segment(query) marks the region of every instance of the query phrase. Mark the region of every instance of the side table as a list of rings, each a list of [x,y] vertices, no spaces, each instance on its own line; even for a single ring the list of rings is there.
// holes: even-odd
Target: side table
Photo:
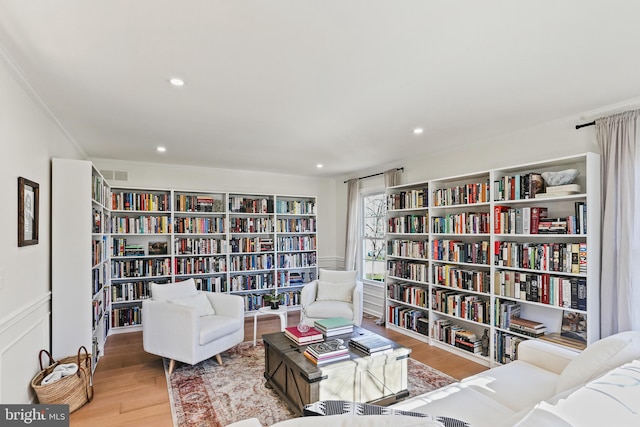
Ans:
[[[281,326],[281,332],[283,332],[287,326],[287,317],[288,311],[286,306],[281,306],[275,310],[268,307],[262,307],[253,313],[254,317],[253,340],[253,346],[257,345],[256,344],[257,326],[257,320],[258,316],[271,314],[280,316]]]

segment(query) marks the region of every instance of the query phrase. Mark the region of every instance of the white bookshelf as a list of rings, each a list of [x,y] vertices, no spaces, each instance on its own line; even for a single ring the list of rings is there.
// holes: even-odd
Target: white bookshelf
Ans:
[[[52,354],[55,359],[77,354],[79,346],[84,346],[92,355],[94,369],[103,351],[109,329],[110,294],[108,244],[106,228],[111,213],[106,203],[110,197],[109,186],[97,170],[87,161],[53,158],[52,164]]]
[[[509,362],[502,345],[515,347],[518,341],[529,337],[512,331],[500,324],[497,314],[503,304],[519,304],[520,317],[544,323],[547,335],[562,332],[563,316],[577,318],[586,317],[586,340],[589,344],[599,338],[599,266],[600,182],[599,156],[593,152],[580,155],[489,170],[476,173],[392,187],[387,190],[388,201],[408,192],[428,189],[429,207],[393,206],[387,212],[387,278],[386,325],[488,366]],[[581,193],[554,197],[501,200],[498,183],[522,178],[534,172],[552,172],[574,168],[580,171],[575,183],[580,184]],[[521,230],[496,230],[496,208],[502,206],[509,210],[509,219],[521,218],[522,212],[533,207],[546,208],[548,218],[576,216],[576,207],[585,204],[587,233],[561,234],[545,234],[525,233]],[[520,264],[505,265],[498,250],[520,255],[525,253],[523,247],[544,247],[561,260],[563,254],[582,245],[587,247],[586,272],[571,272],[571,265],[557,267]],[[459,328],[481,337],[486,329],[489,336],[489,353],[485,356],[454,346],[451,336],[451,329]],[[393,229],[402,217],[405,221],[416,216],[426,216],[429,226],[426,233]],[[565,291],[575,284],[586,284],[585,307],[578,307],[574,294],[573,305],[559,295],[563,283]],[[427,242],[428,253],[419,252],[399,253],[397,248],[404,242],[404,246],[416,248]],[[531,283],[537,288],[538,280],[545,291],[544,300],[533,298]],[[406,320],[423,316],[421,332],[417,330],[416,323]],[[515,277],[523,287],[523,292],[516,292]],[[424,330],[424,319],[428,319],[428,330]],[[397,269],[398,264],[404,265],[405,269]]]

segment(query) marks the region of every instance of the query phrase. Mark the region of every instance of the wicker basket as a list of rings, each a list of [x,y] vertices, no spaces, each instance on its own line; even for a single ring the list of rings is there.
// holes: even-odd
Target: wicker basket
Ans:
[[[41,350],[39,354],[40,367],[41,371],[32,379],[31,386],[34,390],[38,398],[39,404],[68,404],[70,413],[78,409],[92,400],[93,394],[91,360],[91,356],[85,347],[81,346],[78,350],[77,356],[71,356],[55,361],[47,350]],[[58,364],[65,364],[67,363],[77,363],[78,369],[76,374],[64,377],[59,380],[47,385],[40,384],[44,378],[51,373]],[[43,367],[42,357],[45,353],[49,358],[49,366]]]

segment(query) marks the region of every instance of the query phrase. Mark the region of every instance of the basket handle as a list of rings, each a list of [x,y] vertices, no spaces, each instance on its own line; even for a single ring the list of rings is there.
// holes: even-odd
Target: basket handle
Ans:
[[[58,363],[53,359],[52,355],[48,351],[43,349],[39,353],[39,359],[40,369],[41,371],[45,369],[42,362],[42,357],[43,353],[47,355],[49,359],[49,365],[47,365],[47,367]]]
[[[77,376],[80,377],[80,368],[82,363],[81,362],[81,354],[84,349],[85,359],[85,365],[89,371],[90,373],[91,371],[91,359],[87,350],[85,346],[80,346],[78,350],[77,361],[78,359],[78,367]]]

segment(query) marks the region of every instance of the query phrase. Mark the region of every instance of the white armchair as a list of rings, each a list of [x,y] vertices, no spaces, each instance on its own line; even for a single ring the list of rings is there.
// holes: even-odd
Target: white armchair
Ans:
[[[215,355],[218,363],[222,364],[220,353],[244,341],[244,302],[240,296],[213,292],[199,292],[192,278],[182,282],[167,284],[151,284],[151,298],[142,302],[143,322],[143,347],[146,352],[170,359],[169,374],[173,372],[176,361],[194,365]]]
[[[354,325],[360,326],[362,322],[363,306],[363,287],[362,282],[356,280],[357,271],[336,271],[320,269],[319,278],[305,285],[301,292],[301,302],[304,312],[305,322],[312,327],[316,320],[335,317],[342,317],[353,321]]]

